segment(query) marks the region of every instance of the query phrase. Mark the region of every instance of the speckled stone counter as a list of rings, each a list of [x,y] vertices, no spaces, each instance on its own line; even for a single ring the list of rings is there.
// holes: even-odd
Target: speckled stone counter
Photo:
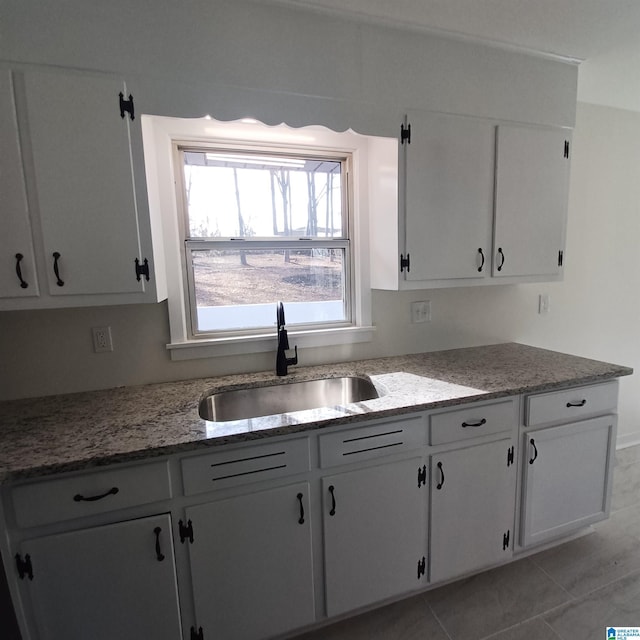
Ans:
[[[114,463],[309,430],[492,398],[597,382],[632,374],[631,368],[512,343],[503,344],[310,367],[292,367],[287,378],[279,378],[270,372],[219,377],[4,402],[0,404],[0,482]],[[338,376],[359,375],[370,377],[380,394],[379,398],[340,407],[324,408],[223,423],[208,422],[198,416],[199,399],[210,391]]]

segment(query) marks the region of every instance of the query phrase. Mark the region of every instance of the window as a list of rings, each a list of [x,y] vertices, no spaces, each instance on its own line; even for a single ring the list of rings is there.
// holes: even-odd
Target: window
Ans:
[[[284,301],[288,327],[300,326],[311,329],[352,325],[350,226],[348,194],[350,154],[334,154],[299,148],[274,148],[262,149],[213,145],[177,145],[179,174],[177,181],[182,190],[185,267],[188,285],[188,312],[192,337],[220,337],[242,333],[263,333],[274,326],[276,302]]]
[[[156,256],[155,269],[165,274],[171,339],[167,347],[173,360],[275,351],[276,302],[284,301],[290,341],[301,349],[364,342],[372,339],[368,217],[374,215],[394,219],[397,212],[397,139],[359,135],[351,131],[337,133],[319,125],[295,128],[284,125],[269,126],[256,122],[219,122],[209,118],[189,119],[142,115],[142,125],[146,175],[151,219],[160,222],[165,253]]]

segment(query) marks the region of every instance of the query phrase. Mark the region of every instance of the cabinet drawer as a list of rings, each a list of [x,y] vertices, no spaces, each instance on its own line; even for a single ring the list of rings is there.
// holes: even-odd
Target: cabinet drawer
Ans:
[[[426,444],[426,432],[423,417],[414,417],[406,419],[370,426],[348,429],[319,437],[321,467],[327,467],[376,458],[418,448]]]
[[[183,459],[181,463],[185,495],[191,495],[228,487],[266,480],[308,471],[310,467],[309,443],[307,437],[294,440],[246,447],[229,451],[222,451]]]
[[[590,415],[612,412],[616,411],[618,396],[618,383],[615,379],[606,383],[529,396],[527,400],[525,418],[525,425],[532,426],[555,422],[567,422]]]
[[[18,486],[12,489],[12,498],[17,522],[20,527],[27,527],[93,515],[167,499],[171,497],[171,489],[168,466],[166,462],[155,463],[118,469],[104,470],[73,476],[35,482]]]
[[[518,424],[518,407],[517,398],[510,398],[502,401],[486,404],[471,404],[455,410],[430,415],[430,445],[438,445],[488,435],[510,430],[513,426]]]

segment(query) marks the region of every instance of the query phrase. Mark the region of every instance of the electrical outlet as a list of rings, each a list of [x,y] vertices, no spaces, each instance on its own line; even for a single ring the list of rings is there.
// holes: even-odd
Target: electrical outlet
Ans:
[[[550,307],[550,298],[549,294],[545,293],[539,295],[539,314],[544,315],[549,313]]]
[[[431,308],[430,301],[419,301],[411,303],[411,323],[425,323],[431,321]]]
[[[110,325],[105,327],[96,327],[92,328],[94,352],[97,353],[113,351],[113,346]]]

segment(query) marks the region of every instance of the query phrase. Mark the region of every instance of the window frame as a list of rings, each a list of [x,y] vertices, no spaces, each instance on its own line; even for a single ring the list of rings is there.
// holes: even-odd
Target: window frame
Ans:
[[[151,228],[162,235],[156,240],[165,247],[161,255],[155,255],[155,268],[166,275],[167,308],[169,319],[169,342],[165,345],[172,361],[274,352],[277,344],[276,329],[262,334],[229,336],[224,338],[190,339],[184,301],[185,296],[184,245],[179,242],[183,220],[178,211],[180,195],[175,183],[177,161],[174,151],[174,143],[197,145],[214,142],[231,146],[242,144],[262,145],[266,148],[293,143],[324,152],[351,153],[352,161],[351,173],[352,225],[350,240],[352,275],[352,326],[311,330],[299,328],[289,331],[290,340],[301,349],[335,347],[337,357],[358,343],[371,342],[377,329],[372,325],[369,250],[369,210],[383,211],[388,215],[397,214],[397,141],[393,138],[371,137],[350,131],[336,132],[319,125],[292,127],[285,124],[267,125],[254,120],[248,125],[244,120],[216,121],[209,117],[173,117],[143,114],[141,118],[144,150],[144,159],[150,215],[156,222]]]
[[[301,145],[283,145],[266,146],[257,144],[231,143],[219,140],[195,141],[173,140],[173,150],[180,233],[180,244],[183,249],[183,271],[184,301],[187,320],[187,339],[195,341],[263,335],[272,328],[268,326],[246,329],[199,330],[195,280],[192,260],[193,250],[219,249],[224,250],[291,249],[335,248],[344,250],[343,295],[344,320],[331,322],[288,323],[288,328],[291,333],[297,330],[316,331],[355,327],[353,293],[355,289],[353,256],[351,249],[351,234],[354,227],[353,218],[354,203],[352,197],[354,190],[351,184],[353,173],[353,157],[351,151],[311,148]],[[341,220],[342,232],[339,238],[311,237],[291,235],[282,239],[266,236],[238,238],[225,236],[212,239],[190,237],[190,225],[184,169],[184,152],[212,152],[245,154],[249,156],[261,154],[303,159],[320,158],[341,164]]]

